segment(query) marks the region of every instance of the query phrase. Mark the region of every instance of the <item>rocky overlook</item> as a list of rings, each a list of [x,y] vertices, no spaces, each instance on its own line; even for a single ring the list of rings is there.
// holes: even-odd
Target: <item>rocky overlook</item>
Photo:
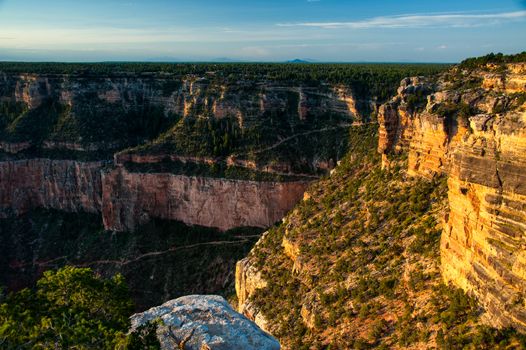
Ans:
[[[157,336],[161,344],[161,349],[166,350],[181,348],[192,350],[212,349],[221,350],[239,349],[254,350],[280,350],[280,344],[276,339],[261,330],[252,322],[234,310],[223,297],[215,296],[195,296],[187,296],[174,300],[131,317],[133,330],[157,320],[162,322],[157,331]]]

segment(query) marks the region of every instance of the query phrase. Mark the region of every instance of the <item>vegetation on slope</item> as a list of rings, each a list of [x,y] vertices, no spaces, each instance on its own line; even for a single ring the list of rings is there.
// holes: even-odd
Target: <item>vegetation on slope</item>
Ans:
[[[404,348],[487,349],[517,347],[524,343],[524,338],[511,330],[498,331],[481,325],[479,309],[474,301],[460,291],[442,284],[439,267],[439,243],[441,228],[439,222],[445,213],[446,184],[443,178],[429,180],[409,178],[405,173],[405,160],[397,159],[399,165],[389,170],[381,170],[376,151],[376,130],[372,126],[352,131],[350,141],[351,145],[349,154],[332,176],[317,183],[308,191],[310,197],[299,205],[280,226],[274,227],[261,243],[256,246],[249,256],[268,282],[268,287],[258,290],[251,300],[269,321],[272,333],[279,337],[285,347],[291,349],[367,349],[371,348],[388,349]]]
[[[249,168],[238,166],[228,166],[224,161],[217,161],[212,164],[174,161],[165,161],[156,163],[137,163],[129,162],[124,164],[127,171],[139,173],[170,173],[180,175],[215,178],[231,179],[262,182],[282,182],[309,181],[313,180],[313,176],[291,175],[254,170]]]
[[[4,101],[0,102],[0,138],[5,141],[12,142],[21,142],[28,141],[37,146],[44,141],[75,142],[86,145],[91,143],[104,142],[115,145],[120,148],[131,146],[155,137],[168,128],[175,118],[173,115],[166,116],[160,107],[152,105],[149,101],[143,101],[142,105],[127,109],[120,104],[104,102],[96,96],[87,96],[84,101],[79,100],[72,106],[65,105],[52,98],[47,99],[38,107],[31,109],[19,102]]]
[[[154,329],[144,334],[138,332],[126,335],[130,326],[129,318],[133,308],[124,279],[120,274],[108,279],[104,279],[94,274],[92,270],[66,267],[57,271],[48,271],[38,282],[36,288],[13,293],[0,300],[0,346],[5,349],[153,349],[160,348],[158,341],[152,336]]]
[[[236,118],[225,118],[221,119],[185,117],[151,143],[147,143],[136,148],[126,151],[142,154],[176,154],[197,157],[210,157],[218,160],[223,160],[230,156],[240,160],[250,161],[260,167],[284,164],[294,173],[316,174],[320,170],[314,163],[318,160],[339,159],[345,154],[347,147],[347,133],[351,122],[349,118],[338,115],[310,115],[307,120],[299,120],[297,114],[281,113],[269,113],[262,118],[252,122],[250,126],[241,129]]]

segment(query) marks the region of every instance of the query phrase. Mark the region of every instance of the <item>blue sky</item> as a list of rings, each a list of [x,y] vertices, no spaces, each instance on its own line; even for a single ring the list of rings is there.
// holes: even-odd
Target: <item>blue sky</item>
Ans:
[[[83,1],[49,0],[0,0],[0,60],[55,61],[156,60],[192,61],[213,60],[220,58],[249,61],[281,61],[296,58],[324,61],[455,62],[467,57],[493,52],[513,53],[526,50],[526,1],[512,0],[443,0],[439,1],[407,0],[403,1],[385,0],[354,1],[330,0],[98,0]]]

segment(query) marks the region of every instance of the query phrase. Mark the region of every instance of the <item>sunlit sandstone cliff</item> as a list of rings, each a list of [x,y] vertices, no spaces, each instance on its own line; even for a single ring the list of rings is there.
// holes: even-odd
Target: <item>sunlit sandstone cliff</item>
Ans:
[[[285,348],[294,348],[300,344],[334,344],[352,348],[359,336],[380,337],[365,342],[372,346],[386,345],[390,348],[407,348],[399,333],[408,317],[412,334],[417,334],[419,327],[424,327],[428,338],[420,339],[415,348],[436,348],[441,339],[432,312],[444,312],[435,305],[430,307],[429,301],[441,297],[435,286],[415,286],[413,280],[423,278],[432,284],[443,280],[451,285],[460,287],[476,299],[483,310],[482,320],[490,326],[526,329],[523,293],[525,286],[524,232],[526,228],[525,203],[526,100],[525,64],[469,70],[455,68],[437,78],[419,77],[403,80],[396,96],[379,108],[379,150],[388,180],[374,179],[365,185],[358,169],[353,173],[337,168],[334,175],[309,189],[302,201],[280,226],[264,234],[249,256],[237,263],[236,284],[238,309],[263,328],[278,336]],[[384,186],[414,186],[435,181],[443,184],[442,177],[447,177],[447,199],[442,206],[436,198],[429,201],[436,207],[415,220],[408,217],[392,226],[392,219],[383,210],[395,205],[397,216],[401,207],[396,204],[403,191],[390,198]],[[370,290],[371,279],[378,281],[380,272],[373,272],[379,264],[383,274],[395,265],[401,269],[397,291],[386,304]],[[411,237],[419,220],[426,222],[431,211],[436,220],[435,232],[424,232],[424,240],[430,242],[441,237],[435,246],[437,258],[419,254]],[[389,176],[406,158],[408,169],[402,170],[402,179],[392,181]],[[380,317],[384,328],[366,333]],[[354,206],[355,201],[376,198],[380,201]],[[346,197],[355,187],[355,182],[359,183],[358,197]],[[381,256],[393,251],[403,262]],[[397,308],[409,296],[410,301],[403,313]],[[365,226],[367,234],[362,241],[355,237]],[[372,317],[368,312],[365,303],[374,305]],[[351,179],[352,183],[345,183],[340,177]],[[278,311],[285,306],[291,308],[285,312]],[[401,240],[407,248],[397,247]],[[363,264],[367,265],[364,270],[356,270]],[[457,332],[448,327],[452,337]],[[392,342],[393,333],[399,340]]]
[[[524,297],[526,282],[525,238],[526,222],[526,112],[526,64],[508,64],[504,69],[499,66],[486,66],[473,71],[463,71],[458,68],[442,76],[434,85],[420,79],[404,81],[398,95],[388,104],[380,109],[380,138],[379,151],[383,154],[385,167],[389,165],[388,153],[408,151],[409,174],[430,177],[439,174],[447,174],[449,190],[449,209],[441,240],[441,266],[443,278],[476,296],[486,312],[486,321],[493,326],[512,326],[526,329],[526,303]],[[409,107],[408,103],[422,97],[428,99]],[[426,89],[426,94],[417,97],[413,92]]]

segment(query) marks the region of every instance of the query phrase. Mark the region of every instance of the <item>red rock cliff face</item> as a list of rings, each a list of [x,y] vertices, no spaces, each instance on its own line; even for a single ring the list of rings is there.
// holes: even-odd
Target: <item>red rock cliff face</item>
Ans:
[[[83,211],[102,214],[106,229],[117,231],[132,231],[152,218],[159,218],[182,221],[188,224],[215,227],[224,230],[242,226],[267,227],[280,220],[302,197],[308,182],[260,182],[183,176],[164,173],[151,174],[137,173],[129,173],[121,167],[109,172],[103,172],[103,162],[82,162],[65,160],[32,159],[26,160],[0,162],[0,216],[17,215],[24,213],[33,208],[44,208],[75,212]]]
[[[100,170],[102,166],[102,162],[81,162],[62,160],[36,159],[12,161],[0,162],[0,209],[4,215],[11,213],[19,214],[33,208],[47,208],[63,210],[70,212],[83,211],[96,213],[101,211],[101,179]]]
[[[517,93],[526,93],[526,67],[522,64],[507,66],[505,72],[488,67],[462,75],[455,72],[456,86],[451,83],[447,76],[441,77],[434,92],[429,95],[421,110],[406,117],[408,95],[407,82],[403,83],[398,97],[380,109],[380,149],[387,163],[387,154],[401,150],[408,151],[409,174],[430,177],[438,174],[446,174],[448,178],[449,213],[446,218],[441,241],[441,268],[445,281],[461,287],[476,297],[484,308],[488,324],[499,327],[514,326],[526,331],[526,250],[526,106]],[[480,81],[480,86],[457,86],[463,79],[474,81]]]
[[[119,231],[133,231],[136,227],[152,218],[159,218],[182,221],[188,224],[215,227],[224,230],[242,226],[267,227],[279,220],[301,199],[308,184],[304,182],[279,183],[192,177],[168,174],[131,173],[122,168],[118,168],[103,175],[103,200],[102,211],[104,224],[107,229]]]

